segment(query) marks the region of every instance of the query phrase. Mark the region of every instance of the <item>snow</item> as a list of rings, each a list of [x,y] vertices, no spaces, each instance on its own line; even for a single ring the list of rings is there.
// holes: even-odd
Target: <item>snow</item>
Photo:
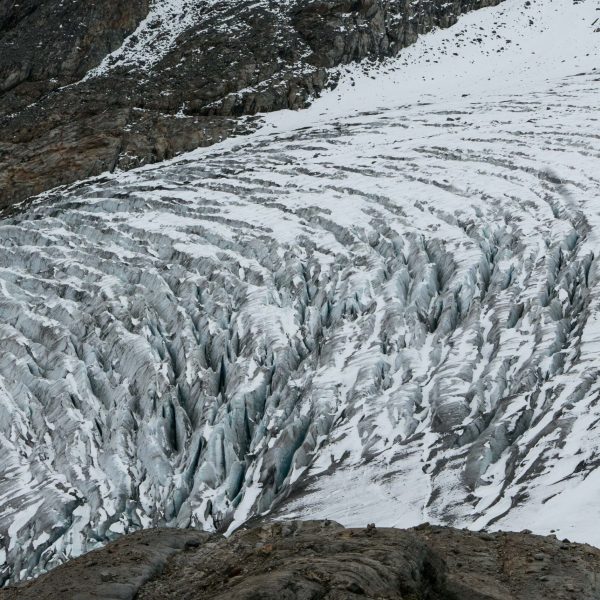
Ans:
[[[597,117],[600,37],[593,24],[599,13],[596,1],[507,0],[502,5],[468,14],[455,27],[425,36],[398,57],[377,66],[343,67],[339,86],[304,111],[267,114],[259,131],[164,163],[47,194],[26,213],[0,223],[0,438],[3,450],[0,487],[0,533],[7,539],[4,577],[18,580],[21,552],[42,549],[39,563],[27,568],[28,577],[123,532],[156,525],[235,529],[254,515],[335,519],[346,525],[378,524],[407,527],[427,520],[474,528],[530,529],[600,545],[597,510],[600,373],[600,274],[598,267],[600,125]],[[146,56],[126,43],[117,60],[126,61]],[[162,6],[177,13],[185,4],[170,1]],[[173,44],[176,27],[163,38]],[[150,66],[160,53],[142,59]]]
[[[135,65],[138,69],[147,70],[160,61],[174,45],[179,35],[189,29],[196,21],[198,17],[197,3],[190,0],[153,0],[149,11],[145,19],[141,22],[133,33],[125,39],[121,47],[105,57],[99,65],[88,72],[83,80],[99,76],[115,68]]]
[[[18,542],[18,535],[20,530],[29,523],[29,522],[36,514],[38,510],[43,503],[43,499],[29,506],[23,508],[14,514],[12,522],[8,530],[8,539],[9,537],[8,551],[13,550]]]

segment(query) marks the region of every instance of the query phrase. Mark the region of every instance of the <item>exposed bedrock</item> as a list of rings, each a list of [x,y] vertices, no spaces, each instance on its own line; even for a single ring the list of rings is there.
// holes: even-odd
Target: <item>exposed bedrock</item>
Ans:
[[[28,0],[18,3],[0,1],[0,209],[49,188],[108,171],[158,161],[195,147],[208,145],[252,126],[237,117],[285,108],[301,108],[323,89],[336,83],[327,68],[368,57],[377,58],[392,55],[416,40],[419,34],[455,23],[459,14],[500,0],[410,1],[401,0],[254,2],[194,2],[190,0],[97,2],[92,6],[81,0],[59,5],[50,0]]]
[[[426,525],[410,530],[366,528],[346,529],[331,521],[293,521],[259,525],[238,532],[229,538],[188,530],[155,529],[132,534],[64,565],[24,586],[0,591],[0,600],[91,600],[163,600],[176,598],[180,600],[282,600],[350,600],[354,599],[425,600],[595,600],[600,592],[596,575],[600,567],[600,551],[596,548],[523,533],[478,533]]]

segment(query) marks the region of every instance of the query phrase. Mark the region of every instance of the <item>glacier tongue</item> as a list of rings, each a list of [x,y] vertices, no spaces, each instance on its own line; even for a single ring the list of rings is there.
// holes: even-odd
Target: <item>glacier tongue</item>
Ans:
[[[0,222],[0,441],[0,525],[3,580],[18,581],[135,528],[164,524],[231,530],[256,513],[333,518],[345,524],[411,525],[426,520],[479,527],[554,529],[572,538],[600,544],[600,531],[588,525],[598,519],[600,392],[600,286],[597,260],[600,133],[597,119],[599,35],[592,24],[598,13],[593,2],[507,0],[502,6],[468,15],[455,27],[425,37],[397,58],[374,69],[346,69],[338,88],[304,112],[269,115],[261,131],[156,167],[100,178],[43,196],[26,212]]]

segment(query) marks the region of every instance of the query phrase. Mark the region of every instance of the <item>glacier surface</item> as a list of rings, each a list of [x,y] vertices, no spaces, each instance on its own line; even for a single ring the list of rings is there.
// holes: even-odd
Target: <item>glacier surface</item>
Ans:
[[[507,0],[501,5],[464,16],[455,27],[425,36],[394,59],[375,66],[343,67],[339,86],[303,111],[268,115],[259,131],[154,167],[102,177],[43,195],[25,212],[0,221],[0,568],[2,581],[20,581],[131,530],[163,524],[231,531],[256,514],[278,517],[329,517],[347,525],[409,525],[430,521],[477,528],[530,529],[600,545],[600,404],[600,274],[598,260],[600,221],[599,4],[588,0]]]

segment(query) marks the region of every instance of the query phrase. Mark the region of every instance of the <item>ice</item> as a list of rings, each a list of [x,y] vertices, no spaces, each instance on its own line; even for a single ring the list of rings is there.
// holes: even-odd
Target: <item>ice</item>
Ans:
[[[468,14],[455,27],[426,36],[394,59],[377,66],[344,67],[338,87],[304,111],[267,115],[258,131],[159,165],[111,175],[44,195],[26,212],[0,222],[0,520],[2,579],[9,582],[38,573],[128,531],[159,525],[192,526],[231,531],[255,515],[335,519],[346,525],[413,525],[426,520],[476,528],[530,529],[600,544],[594,500],[599,490],[600,296],[598,263],[600,131],[597,118],[600,36],[593,25],[598,3],[561,0],[506,1],[502,5]]]

